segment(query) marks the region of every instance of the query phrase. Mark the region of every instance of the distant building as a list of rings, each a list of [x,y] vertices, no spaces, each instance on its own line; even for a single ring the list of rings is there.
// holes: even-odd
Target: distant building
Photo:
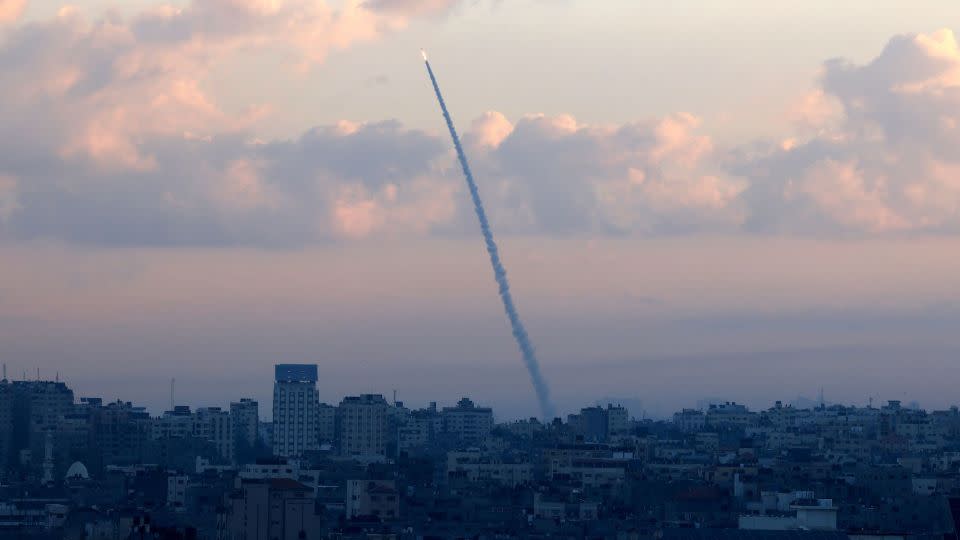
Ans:
[[[373,517],[386,521],[399,519],[399,494],[394,480],[348,480],[346,486],[346,496],[345,505],[347,518],[352,519],[360,517]]]
[[[580,413],[568,416],[568,423],[575,433],[580,436],[586,441],[597,442],[605,442],[612,437],[626,435],[629,431],[629,414],[625,408],[608,404],[606,408],[599,406],[583,408]]]
[[[230,414],[219,407],[209,407],[196,410],[194,425],[194,436],[200,439],[212,443],[220,457],[227,463],[233,463],[235,458],[235,445],[236,441],[233,430],[233,422]]]
[[[259,422],[259,411],[258,402],[252,399],[247,398],[243,398],[238,402],[234,402],[230,404],[230,414],[233,425],[234,436],[243,441],[248,445],[252,447],[256,444],[258,436]]]
[[[38,463],[43,457],[46,440],[46,431],[56,432],[63,418],[73,411],[74,399],[73,391],[62,382],[48,381],[12,381],[13,399],[11,409],[12,421],[11,440],[12,450],[35,459]]]
[[[154,423],[145,408],[136,406],[128,402],[116,401],[103,406],[98,400],[87,400],[88,405],[93,446],[100,454],[100,459],[103,466],[116,465],[121,466],[142,463],[148,452]]]
[[[302,469],[299,460],[282,458],[270,458],[268,459],[258,459],[255,463],[243,465],[238,472],[238,477],[243,480],[291,479],[301,483],[310,489],[314,494],[319,484],[320,474],[319,470]]]
[[[317,381],[317,366],[305,364],[278,364],[275,369],[275,379],[273,401],[273,437],[272,444],[274,455],[288,457],[302,456],[305,452],[318,449],[319,443],[317,432],[317,419],[319,404],[319,396],[316,385]]]
[[[397,432],[398,450],[403,451],[426,448],[434,441],[437,434],[443,430],[443,421],[434,401],[429,408],[411,411],[410,415],[404,419],[404,423],[398,426]]]
[[[318,531],[322,526],[322,516],[317,513],[315,498],[310,488],[294,480],[286,479],[268,479],[264,480],[242,480],[238,492],[230,497],[226,524],[227,540],[246,540],[259,539],[282,540],[300,540],[308,537],[306,531]]]
[[[489,434],[493,427],[494,421],[492,409],[487,407],[477,407],[469,398],[462,398],[455,407],[444,407],[441,413],[444,431],[457,437],[461,440],[468,443],[475,443],[483,441]]]
[[[757,530],[791,530],[814,531],[837,531],[837,514],[838,510],[831,499],[811,499],[795,499],[789,506],[790,510],[795,511],[795,515],[791,516],[777,515],[739,515],[738,524],[740,529]]]
[[[186,492],[189,485],[190,479],[189,475],[181,474],[169,474],[167,478],[167,505],[177,511],[183,511],[185,506],[186,498]]]
[[[183,440],[192,439],[210,444],[223,462],[232,463],[235,456],[235,443],[232,420],[229,413],[218,407],[201,408],[193,413],[189,406],[175,406],[172,411],[166,411],[163,416],[153,419],[152,439],[158,441]]]
[[[193,435],[194,427],[194,421],[193,414],[189,406],[175,406],[173,410],[165,411],[163,415],[155,420],[153,426],[152,435],[154,439],[186,438]]]
[[[448,478],[461,477],[471,482],[484,481],[496,483],[513,487],[532,481],[533,467],[529,461],[505,460],[495,455],[475,450],[470,451],[448,452],[446,469]]]
[[[546,519],[564,521],[585,521],[596,520],[598,516],[599,503],[595,501],[590,501],[577,497],[563,497],[536,492],[534,496],[534,516],[540,519]]]
[[[321,403],[318,408],[317,421],[317,429],[319,442],[322,444],[333,444],[336,440],[336,425],[337,407],[325,403]]]
[[[729,428],[744,428],[755,425],[759,421],[759,416],[755,413],[750,412],[746,406],[733,402],[725,402],[721,404],[710,405],[705,414],[706,426]]]
[[[11,453],[12,439],[14,426],[13,415],[13,408],[14,396],[12,386],[5,377],[0,383],[0,469],[7,465],[7,460]]]
[[[358,396],[345,397],[340,404],[338,409],[339,439],[341,453],[346,456],[350,456],[362,459],[379,458],[385,456],[387,439],[387,417],[389,405],[382,395],[365,394]]]
[[[673,418],[674,425],[681,431],[695,433],[704,429],[706,422],[706,416],[702,411],[695,409],[683,409],[682,411],[674,413]]]

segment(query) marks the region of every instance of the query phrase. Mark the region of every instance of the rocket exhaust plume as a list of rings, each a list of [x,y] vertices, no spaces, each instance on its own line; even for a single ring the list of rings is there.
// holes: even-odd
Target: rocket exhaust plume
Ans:
[[[535,389],[544,421],[549,421],[555,417],[555,410],[550,398],[548,386],[540,371],[534,348],[514,304],[505,269],[501,261],[478,189],[456,130],[425,52],[421,51],[430,79],[452,139],[474,206],[498,287],[500,296],[514,336]]]

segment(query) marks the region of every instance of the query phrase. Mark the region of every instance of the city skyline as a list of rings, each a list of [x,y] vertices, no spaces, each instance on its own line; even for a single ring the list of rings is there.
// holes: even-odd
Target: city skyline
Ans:
[[[681,403],[677,406],[659,402],[649,403],[640,396],[599,394],[592,398],[581,396],[565,403],[556,418],[563,418],[584,407],[601,406],[609,404],[624,408],[630,412],[629,419],[662,421],[670,419],[674,413],[683,410],[706,410],[709,406],[726,403],[734,403],[748,407],[753,410],[763,410],[781,404],[802,409],[814,408],[820,405],[848,407],[878,407],[892,401],[902,403],[905,408],[928,410],[945,410],[960,406],[960,402],[937,406],[924,405],[921,400],[906,393],[876,394],[868,395],[859,401],[831,395],[821,386],[810,394],[782,395],[774,390],[767,400],[744,400],[734,395],[703,395],[688,403]],[[95,400],[104,403],[128,403],[158,418],[183,408],[199,410],[211,408],[225,410],[242,401],[253,400],[264,419],[273,416],[273,402],[276,397],[278,378],[264,390],[246,393],[233,393],[223,399],[206,398],[194,401],[178,397],[176,379],[164,381],[168,396],[164,404],[121,396],[97,395],[83,392],[58,374],[53,378],[46,378],[43,373],[22,371],[19,375],[9,374],[8,382],[32,382],[65,384],[73,391],[76,401]],[[527,420],[537,416],[518,414],[509,407],[501,408],[496,401],[488,399],[482,395],[452,392],[441,393],[442,399],[428,393],[411,400],[393,389],[385,391],[374,389],[361,390],[345,388],[342,383],[334,383],[339,392],[325,395],[316,391],[322,378],[319,372],[309,376],[314,399],[322,406],[335,406],[345,399],[360,396],[380,396],[388,404],[402,406],[408,409],[425,409],[432,405],[451,405],[463,399],[473,398],[495,410],[494,419],[499,423]],[[312,369],[320,367],[315,364],[284,364],[271,367],[271,373],[277,372],[283,366],[308,366]]]

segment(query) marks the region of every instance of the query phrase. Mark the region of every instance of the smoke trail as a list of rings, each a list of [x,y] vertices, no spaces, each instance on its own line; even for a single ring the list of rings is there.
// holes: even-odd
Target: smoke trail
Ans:
[[[474,179],[461,143],[433,72],[424,52],[423,54],[425,64],[437,98],[452,138],[471,196],[489,256],[504,308],[511,324],[513,336],[517,342],[537,395],[542,415],[548,421],[554,418],[555,410],[549,395],[549,388],[540,371],[534,348],[519,316],[513,301],[505,269],[501,262],[498,250]]]

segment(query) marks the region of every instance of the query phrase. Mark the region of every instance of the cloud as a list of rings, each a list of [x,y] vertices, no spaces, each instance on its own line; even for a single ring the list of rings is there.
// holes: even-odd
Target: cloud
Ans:
[[[116,245],[299,245],[381,235],[473,234],[475,220],[462,192],[462,181],[446,135],[410,129],[395,120],[318,126],[290,140],[255,140],[256,122],[269,108],[256,106],[242,113],[226,112],[204,88],[204,77],[223,58],[254,48],[279,48],[307,63],[321,61],[329,51],[404,27],[412,17],[451,9],[452,2],[349,2],[337,8],[306,0],[207,0],[146,10],[127,19],[111,14],[91,22],[70,8],[51,19],[11,28],[0,52],[0,225],[9,239],[53,238],[70,242]],[[927,35],[897,36],[866,65],[837,59],[825,62],[816,87],[787,112],[796,128],[775,140],[734,148],[717,143],[699,117],[683,112],[643,120],[606,124],[587,124],[572,116],[532,114],[512,119],[492,110],[477,118],[463,136],[497,232],[546,235],[723,233],[876,234],[960,231],[960,67],[960,50],[952,32],[940,31]]]
[[[744,188],[744,181],[725,172],[711,138],[698,132],[699,120],[691,115],[682,113],[659,119],[608,126],[582,124],[570,116],[550,117],[539,115],[522,118],[505,137],[506,124],[489,114],[475,125],[477,141],[498,142],[484,166],[484,178],[501,179],[498,189],[503,200],[499,207],[509,207],[513,200],[513,222],[516,227],[546,233],[593,232],[645,232],[658,233],[701,228],[736,226],[742,217],[735,198]]]
[[[270,50],[290,58],[302,68],[323,61],[329,53],[406,27],[412,15],[426,14],[447,6],[424,4],[413,10],[396,9],[384,12],[368,9],[353,0],[335,8],[317,0],[194,0],[183,7],[160,5],[126,18],[110,13],[91,21],[76,9],[64,8],[56,17],[12,29],[0,48],[0,82],[4,99],[0,109],[13,139],[21,139],[25,131],[29,141],[67,158],[87,158],[108,169],[149,170],[157,164],[141,142],[155,136],[209,135],[249,130],[270,108],[255,104],[242,113],[227,113],[205,89],[204,82],[214,67],[229,57],[251,50]],[[13,4],[2,4],[5,14]]]
[[[798,136],[767,155],[752,158],[737,171],[751,179],[745,198],[751,210],[748,227],[758,230],[825,233],[960,232],[960,158],[955,150],[960,144],[960,49],[952,31],[942,30],[929,34],[895,36],[875,59],[861,66],[838,58],[824,63],[819,88],[807,96],[792,113],[799,124]]]
[[[460,2],[460,0],[369,0],[361,4],[367,8],[376,11],[392,13],[400,13],[408,15],[418,15],[442,13],[447,12]]]
[[[26,4],[26,0],[0,0],[0,25],[12,23],[18,20],[24,11]]]

